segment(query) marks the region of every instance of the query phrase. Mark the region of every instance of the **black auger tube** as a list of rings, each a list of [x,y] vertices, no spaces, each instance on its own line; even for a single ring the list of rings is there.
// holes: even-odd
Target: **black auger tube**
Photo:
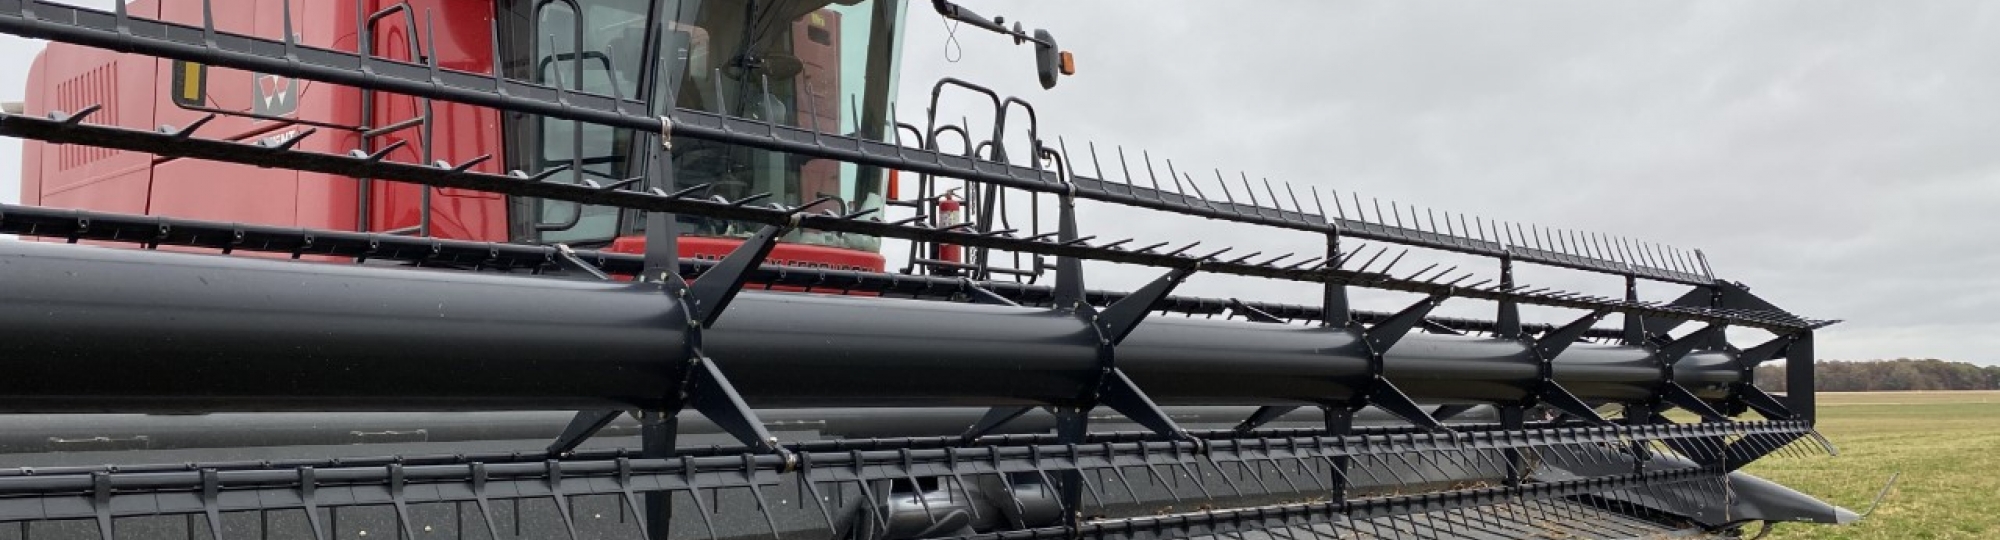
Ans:
[[[657,407],[686,356],[686,319],[678,303],[654,285],[153,252],[25,242],[0,243],[0,412],[105,412],[599,409]],[[703,348],[752,406],[763,408],[1007,405],[1068,402],[1083,394],[1099,363],[1095,339],[1078,318],[1041,309],[878,298],[745,291],[703,336]],[[1348,399],[1367,375],[1367,362],[1355,332],[1289,325],[1159,317],[1150,318],[1116,349],[1117,364],[1161,405],[1307,404]],[[1418,334],[1405,337],[1385,355],[1386,376],[1418,400],[1436,402],[1521,401],[1538,372],[1519,341]],[[1636,401],[1654,396],[1662,372],[1646,350],[1577,343],[1555,360],[1556,381],[1586,400]],[[1723,353],[1696,353],[1675,370],[1677,380],[1706,399],[1722,399],[1740,373]]]

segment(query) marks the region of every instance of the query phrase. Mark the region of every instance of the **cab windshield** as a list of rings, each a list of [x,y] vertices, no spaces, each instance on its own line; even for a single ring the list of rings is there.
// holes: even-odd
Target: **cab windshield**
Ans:
[[[813,1],[809,0],[512,0],[499,11],[507,75],[574,91],[648,100],[658,112],[675,106],[835,134],[886,140],[888,108],[894,97],[904,0]],[[769,192],[771,197],[760,202],[794,206],[829,197],[808,211],[842,213],[881,207],[886,172],[878,168],[682,138],[673,142],[673,186],[650,186],[672,191],[707,183],[700,196],[736,199]],[[524,116],[508,118],[507,137],[511,168],[546,174],[549,182],[606,184],[644,175],[650,156],[636,145],[657,143],[644,134],[592,124]],[[645,219],[633,211],[522,197],[514,202],[514,237],[520,241],[593,245],[638,232]],[[876,252],[878,238],[805,230],[794,232],[787,241]],[[757,229],[751,224],[682,216],[681,234],[728,237],[748,236]]]

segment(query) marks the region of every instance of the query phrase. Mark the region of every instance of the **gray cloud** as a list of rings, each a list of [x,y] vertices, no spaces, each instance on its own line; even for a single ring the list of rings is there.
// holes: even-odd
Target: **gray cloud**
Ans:
[[[1833,359],[1920,356],[1997,363],[2000,254],[1990,247],[1991,211],[2000,207],[2000,158],[1987,149],[1999,131],[2000,6],[1979,2],[1528,2],[1262,2],[1250,6],[1132,2],[1023,2],[979,7],[1054,30],[1079,56],[1082,73],[1050,93],[1032,88],[1024,53],[964,30],[965,61],[941,62],[943,29],[919,22],[911,27],[908,74],[941,73],[994,82],[1039,104],[1047,131],[1150,149],[1207,179],[1216,165],[1294,183],[1362,193],[1491,218],[1610,233],[1705,250],[1719,273],[1800,314],[1848,320],[1824,333],[1820,353]],[[1195,222],[1165,224],[1103,209],[1094,225],[1136,234],[1221,236],[1260,249],[1312,249],[1312,238]],[[1616,281],[1545,271],[1535,282],[1614,293]],[[1219,294],[1302,294],[1254,282],[1229,281]],[[921,81],[905,81],[904,96],[922,95]],[[1663,298],[1679,292],[1656,284],[1646,293]]]
[[[2000,130],[2000,5],[1987,2],[1721,1],[1333,2],[1183,3],[964,0],[972,9],[1052,30],[1078,57],[1081,73],[1050,92],[1036,87],[1027,50],[971,28],[956,31],[963,59],[946,61],[947,31],[922,1],[913,1],[901,87],[903,121],[919,118],[932,79],[948,75],[987,83],[1036,103],[1045,135],[1062,134],[1075,152],[1088,140],[1173,159],[1177,169],[1212,182],[1212,170],[1379,197],[1496,219],[1615,234],[1703,250],[1721,277],[1746,282],[1766,298],[1804,315],[1848,320],[1822,334],[1820,353],[1828,358],[1932,357],[2000,364],[2000,255],[1989,236],[2000,197],[2000,154],[1989,150]],[[1091,205],[1084,224],[1092,235],[1201,240],[1274,253],[1320,249],[1309,236]],[[1188,285],[1191,292],[1311,303],[1310,287],[1206,276]],[[1522,276],[1538,284],[1616,293],[1615,279],[1538,269]],[[0,59],[0,99],[19,99],[27,54]],[[1092,286],[1131,286],[1151,272],[1117,267],[1098,274]],[[940,116],[984,122],[963,100],[951,100]],[[0,166],[0,200],[15,197],[15,168]],[[1391,295],[1369,295],[1371,308],[1395,308]],[[0,163],[18,163],[11,140],[0,147]],[[1676,296],[1675,287],[1648,286],[1651,298]],[[1450,308],[1474,316],[1486,307],[1467,302]],[[33,46],[10,38],[0,47],[21,52]]]

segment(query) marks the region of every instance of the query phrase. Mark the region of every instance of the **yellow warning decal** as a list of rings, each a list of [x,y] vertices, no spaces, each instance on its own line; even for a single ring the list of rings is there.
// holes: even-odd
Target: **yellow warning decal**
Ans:
[[[177,60],[173,62],[172,71],[172,100],[175,104],[185,107],[198,107],[205,106],[205,92],[207,66],[197,63]]]

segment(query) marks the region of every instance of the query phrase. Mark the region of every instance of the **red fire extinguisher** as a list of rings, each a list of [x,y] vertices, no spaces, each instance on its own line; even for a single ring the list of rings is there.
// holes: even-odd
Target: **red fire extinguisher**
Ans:
[[[940,196],[938,207],[941,219],[940,227],[955,225],[964,222],[964,215],[962,204],[958,198],[956,189],[952,189]],[[938,245],[938,256],[941,261],[956,263],[963,263],[962,254],[962,246],[942,243]]]

